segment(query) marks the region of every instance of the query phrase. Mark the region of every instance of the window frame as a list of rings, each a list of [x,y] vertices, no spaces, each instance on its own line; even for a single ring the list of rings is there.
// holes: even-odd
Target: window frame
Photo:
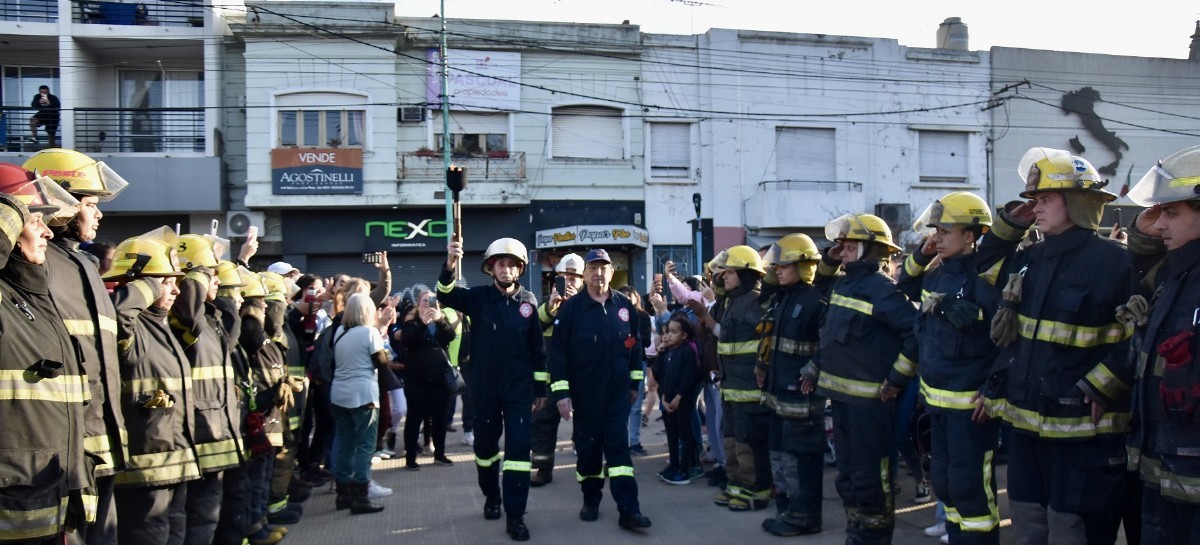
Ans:
[[[972,131],[933,127],[912,127],[916,133],[917,157],[917,180],[919,185],[928,186],[938,185],[965,186],[971,186],[971,139]],[[946,173],[933,173],[927,174],[924,158],[928,146],[922,144],[926,134],[952,135],[962,139],[961,155],[961,175],[954,175]]]
[[[373,125],[370,94],[354,90],[338,88],[294,88],[281,90],[272,94],[272,105],[270,115],[270,149],[317,149],[336,148],[371,150],[373,142]],[[305,114],[317,113],[317,145],[304,144],[303,132],[306,128]],[[295,143],[284,144],[285,116],[286,112],[295,112],[295,138]],[[328,136],[329,114],[337,112],[341,129],[336,144]],[[354,138],[351,132],[353,127],[352,116],[356,111],[361,114],[362,135],[361,142],[354,144],[348,143]],[[336,107],[331,104],[338,100],[346,102],[342,107]]]
[[[697,124],[695,120],[685,119],[657,120],[649,119],[644,122],[646,126],[645,137],[646,149],[645,153],[647,176],[648,181],[663,183],[682,182],[690,182],[695,179],[696,163],[695,143],[697,134]],[[670,125],[685,126],[687,130],[687,140],[685,144],[688,157],[686,166],[655,167],[655,150],[654,127],[659,125]],[[666,170],[682,171],[682,175],[675,175],[664,172],[656,173],[655,168]]]

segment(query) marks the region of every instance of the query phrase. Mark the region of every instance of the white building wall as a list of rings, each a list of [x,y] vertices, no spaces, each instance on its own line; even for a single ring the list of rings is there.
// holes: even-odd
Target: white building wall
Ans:
[[[1159,160],[1178,150],[1200,143],[1200,96],[1196,91],[1200,86],[1200,63],[1177,59],[1144,58],[997,47],[992,49],[993,90],[997,92],[1024,81],[1030,82],[998,95],[1006,98],[1002,107],[992,110],[995,139],[992,169],[995,190],[992,200],[1000,203],[1017,198],[1023,183],[1016,173],[1018,161],[1030,147],[1042,146],[1068,150],[1076,154],[1069,141],[1076,137],[1085,149],[1081,154],[1099,169],[1117,161],[1117,154],[1083,125],[1083,116],[1063,113],[1062,102],[1065,94],[1088,87],[1099,93],[1100,100],[1092,105],[1104,129],[1115,133],[1129,148],[1119,147],[1120,161],[1107,175],[1111,190],[1118,194],[1125,183],[1134,184]],[[1115,204],[1132,205],[1126,197]]]
[[[755,242],[796,231],[817,232],[830,219],[846,212],[874,212],[878,203],[907,203],[914,214],[944,193],[957,189],[984,192],[987,183],[986,130],[991,115],[981,109],[990,94],[987,52],[957,52],[900,47],[896,40],[714,29],[696,38],[648,36],[645,58],[668,57],[671,63],[644,63],[643,75],[646,103],[675,105],[674,115],[701,118],[699,175],[694,186],[647,190],[685,198],[687,206],[666,210],[675,217],[660,217],[653,220],[677,227],[663,231],[670,237],[652,242],[676,244],[690,234],[685,222],[693,217],[690,194],[697,187],[704,197],[704,217],[713,217],[717,249],[742,242],[749,233]],[[835,189],[831,191],[792,189],[777,190],[777,130],[786,127],[826,128],[835,130]],[[968,132],[968,182],[960,184],[919,184],[918,129]],[[861,184],[861,191],[852,191],[847,183]]]

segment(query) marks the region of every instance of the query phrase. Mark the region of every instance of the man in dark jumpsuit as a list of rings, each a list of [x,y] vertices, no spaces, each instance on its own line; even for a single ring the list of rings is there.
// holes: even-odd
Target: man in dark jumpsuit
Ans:
[[[624,529],[643,529],[651,526],[651,521],[641,514],[628,444],[628,414],[643,375],[637,337],[639,316],[629,299],[609,286],[614,270],[606,250],[598,249],[589,252],[585,259],[584,277],[586,292],[570,299],[559,307],[550,352],[551,384],[561,417],[570,421],[574,409],[578,408],[573,437],[578,454],[577,475],[585,499],[579,517],[586,521],[596,521],[604,482],[602,458],[607,461],[611,492],[620,512],[618,523]]]
[[[475,452],[479,485],[485,497],[484,514],[486,519],[500,519],[502,500],[507,519],[507,533],[516,541],[528,540],[530,534],[523,520],[529,491],[530,461],[530,424],[534,407],[544,403],[546,370],[545,355],[534,295],[517,282],[527,263],[527,251],[522,243],[510,238],[501,238],[489,245],[484,255],[483,271],[493,277],[493,285],[470,288],[455,287],[455,271],[463,254],[461,242],[450,242],[448,249],[448,258],[437,285],[441,303],[469,316],[472,326],[470,349],[472,369],[468,391],[475,410]],[[499,439],[503,431],[505,438],[503,473],[503,496],[501,496]]]

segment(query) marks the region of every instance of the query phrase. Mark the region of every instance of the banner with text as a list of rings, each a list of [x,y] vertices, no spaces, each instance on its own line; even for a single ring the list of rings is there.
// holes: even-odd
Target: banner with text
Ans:
[[[535,239],[535,248],[542,249],[582,246],[587,247],[618,245],[631,245],[645,248],[649,246],[649,238],[647,230],[627,225],[577,225],[537,231]]]
[[[449,49],[447,53],[449,68],[447,88],[452,110],[469,110],[473,108],[489,111],[504,110],[520,110],[521,53]],[[432,48],[427,51],[427,99],[432,109],[440,109],[441,99],[441,58],[437,49]]]
[[[271,150],[272,184],[273,195],[361,194],[363,190],[363,153],[361,149],[352,148],[340,149],[304,149],[283,148]]]

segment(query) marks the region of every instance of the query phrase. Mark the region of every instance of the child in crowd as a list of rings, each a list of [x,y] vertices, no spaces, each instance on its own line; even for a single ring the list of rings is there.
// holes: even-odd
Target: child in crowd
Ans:
[[[691,480],[687,471],[695,464],[694,455],[696,447],[691,427],[696,408],[699,380],[699,351],[694,342],[695,332],[691,322],[683,313],[675,313],[671,317],[662,336],[654,369],[664,410],[664,424],[667,434],[670,465],[660,474],[660,478],[669,484],[689,484]]]

